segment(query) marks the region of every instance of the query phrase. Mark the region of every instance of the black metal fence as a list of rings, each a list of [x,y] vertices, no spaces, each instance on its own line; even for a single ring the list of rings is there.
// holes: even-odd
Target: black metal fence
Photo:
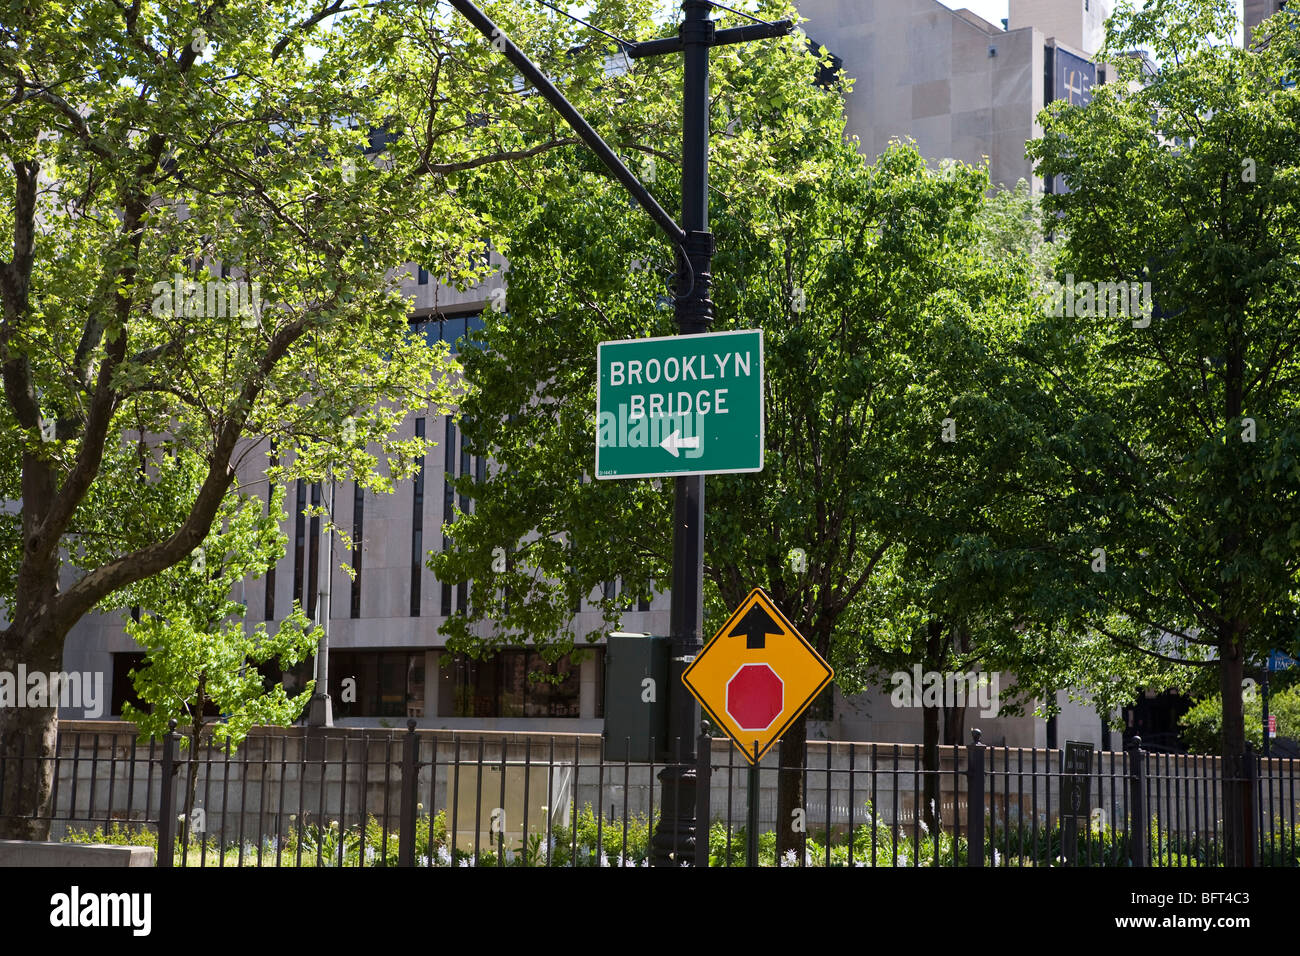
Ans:
[[[130,733],[63,729],[54,759],[51,839],[148,844],[175,850],[158,854],[159,866],[649,866],[658,807],[661,765],[606,760],[599,736],[571,734],[540,735],[418,731],[410,729],[257,732],[236,751],[209,740],[183,750],[179,734],[141,743]],[[1216,866],[1224,863],[1225,793],[1236,795],[1250,865],[1300,866],[1300,811],[1296,759],[1266,759],[1252,753],[1226,763],[1217,757],[1147,753],[1138,744],[1123,752],[1097,752],[1086,775],[1065,773],[1060,751],[984,746],[976,731],[971,745],[938,748],[937,765],[925,768],[921,746],[810,741],[802,767],[783,768],[768,760],[757,771],[757,864],[773,866]],[[739,867],[750,863],[748,765],[727,741],[700,737],[694,766],[697,808],[709,808],[693,846],[674,846],[674,863]],[[5,776],[34,773],[38,760],[21,756],[0,766],[0,794],[10,793]],[[778,791],[798,778],[798,806],[780,808]]]

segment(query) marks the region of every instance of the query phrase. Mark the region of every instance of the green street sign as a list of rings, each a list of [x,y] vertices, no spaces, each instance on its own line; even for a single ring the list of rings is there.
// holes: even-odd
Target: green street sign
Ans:
[[[596,478],[601,479],[660,477],[761,471],[763,467],[763,358],[761,329],[604,342],[598,346]]]

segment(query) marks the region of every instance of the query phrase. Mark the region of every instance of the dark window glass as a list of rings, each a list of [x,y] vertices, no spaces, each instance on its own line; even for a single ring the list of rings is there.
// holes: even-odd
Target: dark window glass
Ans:
[[[449,416],[445,426],[444,453],[444,481],[443,520],[444,526],[453,518],[454,494],[454,476],[456,457],[455,451],[456,439],[456,427]],[[453,613],[451,584],[443,582],[441,586],[441,614],[448,617]],[[445,552],[450,546],[449,537],[444,533],[442,540],[442,547]]]
[[[454,347],[465,334],[466,328],[466,320],[462,317],[444,319],[443,324],[442,339]]]
[[[407,663],[407,653],[383,653],[378,656],[378,704],[374,716],[389,717],[406,717]]]
[[[265,620],[273,621],[275,617],[276,562],[272,561],[269,565],[265,574],[264,611]],[[278,457],[275,450],[275,442],[271,441],[270,468],[278,467]],[[270,515],[270,503],[274,488],[268,487],[268,515]]]
[[[412,532],[410,614],[418,617],[421,610],[421,586],[422,580],[424,489],[424,470],[425,456],[421,455],[417,462],[414,482]],[[415,421],[415,434],[417,438],[424,438],[426,434],[426,420],[422,417]]]
[[[112,653],[112,680],[109,713],[112,716],[120,716],[122,712],[122,704],[128,702],[141,711],[148,712],[151,708],[138,698],[130,674],[131,669],[139,667],[144,662],[145,654],[136,652]]]
[[[295,536],[294,576],[293,600],[301,605],[303,597],[303,571],[306,535],[306,522],[304,511],[307,505],[307,485],[301,478],[296,481]]]
[[[425,692],[425,656],[423,652],[407,653],[406,686],[406,716],[419,718],[424,716]]]
[[[334,718],[344,718],[360,716],[359,693],[354,700],[350,690],[345,700],[343,682],[350,679],[355,681],[357,677],[357,662],[358,654],[351,652],[330,651],[329,656],[330,693]]]
[[[472,457],[465,449],[465,443],[462,436],[462,448],[460,458],[460,469],[459,474],[462,478],[473,474],[472,465]],[[463,614],[468,611],[468,581],[462,581],[457,587],[458,599],[458,606]],[[466,494],[460,494],[458,500],[460,511],[467,514],[470,510],[470,499]]]
[[[307,584],[308,606],[306,610],[308,617],[314,619],[317,601],[320,565],[320,526],[321,518],[314,514],[310,520],[309,531],[310,538],[309,543],[308,580]],[[321,501],[321,488],[319,483],[313,483],[311,487],[311,503],[314,508],[319,508]]]
[[[508,652],[499,655],[497,659],[500,675],[499,681],[501,692],[501,696],[498,708],[498,717],[517,717],[532,716],[527,713],[525,704],[528,688],[528,676],[525,657],[522,653]]]
[[[353,521],[352,532],[353,545],[351,557],[351,564],[354,570],[355,576],[351,583],[350,602],[350,617],[354,619],[361,617],[361,589],[362,579],[365,494],[363,487],[354,481]]]
[[[560,717],[577,718],[580,713],[580,668],[566,656],[552,665],[547,663],[539,652],[529,650],[503,650],[489,660],[475,660],[461,656],[454,659],[452,667],[453,698],[451,716],[488,718],[493,717]],[[597,649],[598,670],[603,649]]]
[[[307,658],[287,670],[282,668],[273,660],[257,666],[257,670],[262,676],[263,690],[269,693],[278,685],[283,686],[286,693],[291,697],[303,693],[314,675],[314,658]],[[334,662],[336,655],[332,654],[330,660]],[[334,678],[333,688],[336,684],[338,678]],[[305,712],[302,719],[306,717]]]
[[[429,280],[429,274],[427,269],[422,266],[418,268],[417,285],[427,285]]]

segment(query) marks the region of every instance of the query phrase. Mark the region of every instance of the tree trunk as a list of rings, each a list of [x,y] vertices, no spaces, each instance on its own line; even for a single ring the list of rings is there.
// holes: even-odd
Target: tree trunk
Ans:
[[[926,825],[932,833],[938,819],[940,773],[938,752],[940,719],[944,711],[941,703],[938,707],[923,704],[922,710],[923,724],[923,769],[922,806],[917,809]],[[938,617],[931,617],[927,624],[926,651],[927,668],[940,669],[944,657],[943,648],[944,624]]]
[[[1221,630],[1220,651],[1220,687],[1223,711],[1221,736],[1223,769],[1222,787],[1224,831],[1223,838],[1224,864],[1228,866],[1246,866],[1253,864],[1253,804],[1251,783],[1246,777],[1247,764],[1245,729],[1242,699],[1242,682],[1244,675],[1243,647],[1236,635],[1237,628],[1230,624]]]
[[[16,686],[18,706],[0,708],[0,816],[0,839],[29,840],[48,840],[53,809],[51,804],[58,731],[57,701],[49,701],[56,706],[26,707],[26,687]],[[61,653],[62,639],[47,638],[34,648],[31,642],[19,640],[14,648],[0,655],[0,669],[18,677],[18,665],[24,665],[27,673],[60,671],[62,666]]]
[[[921,818],[932,833],[939,817],[939,786],[940,782],[939,765],[939,729],[941,709],[933,707],[923,707],[923,802],[920,808]]]
[[[944,715],[944,725],[943,744],[953,746],[962,746],[965,742],[965,736],[964,731],[965,717],[968,707],[963,705],[945,708]]]
[[[805,711],[793,722],[783,736],[778,746],[779,754],[778,807],[776,833],[776,847],[778,858],[793,850],[797,860],[802,860],[805,851],[808,816],[804,802],[804,765],[807,728]]]

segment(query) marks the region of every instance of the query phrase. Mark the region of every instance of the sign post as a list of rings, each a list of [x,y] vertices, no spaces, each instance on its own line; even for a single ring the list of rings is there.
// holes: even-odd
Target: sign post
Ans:
[[[1061,803],[1062,851],[1066,864],[1073,864],[1076,858],[1079,820],[1090,816],[1090,778],[1093,750],[1093,745],[1089,742],[1067,741],[1064,750],[1060,795]]]
[[[755,589],[747,596],[682,675],[682,682],[718,726],[724,729],[749,763],[746,846],[748,866],[758,866],[759,765],[765,754],[835,676],[833,671],[762,589]]]

